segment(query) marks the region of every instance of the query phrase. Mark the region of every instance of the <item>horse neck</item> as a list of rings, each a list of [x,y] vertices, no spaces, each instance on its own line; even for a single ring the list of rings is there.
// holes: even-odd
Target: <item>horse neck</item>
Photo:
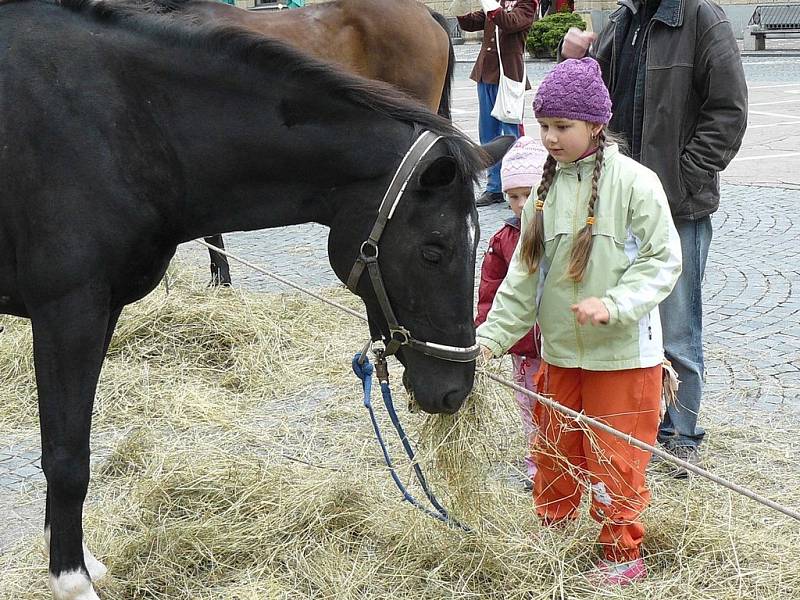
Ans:
[[[359,193],[366,202],[376,202],[412,137],[412,127],[340,98],[333,90],[307,87],[288,69],[269,72],[196,50],[182,53],[171,48],[168,54],[151,53],[149,57],[152,73],[158,76],[158,101],[146,106],[155,113],[181,167],[182,182],[185,190],[175,228],[182,241],[209,233],[258,229],[314,221],[329,225],[345,200]]]

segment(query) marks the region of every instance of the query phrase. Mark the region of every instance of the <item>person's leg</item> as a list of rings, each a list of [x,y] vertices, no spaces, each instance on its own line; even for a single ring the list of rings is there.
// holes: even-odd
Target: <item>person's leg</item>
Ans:
[[[490,84],[482,82],[477,82],[477,90],[479,105],[479,115],[478,119],[479,139],[481,144],[485,144],[497,137],[500,133],[500,122],[490,115],[499,90],[497,84]]]
[[[590,428],[584,439],[584,452],[592,486],[592,517],[603,525],[598,540],[602,547],[605,560],[614,563],[626,563],[640,558],[640,548],[645,530],[639,518],[651,497],[645,481],[645,470],[650,458],[650,453],[639,449],[608,433]],[[655,367],[620,371],[596,372],[585,371],[581,391],[585,415],[595,418],[622,432],[650,445],[655,444],[658,428],[662,370],[660,365]]]
[[[536,413],[539,430],[535,455],[537,470],[534,480],[534,499],[538,516],[546,524],[553,524],[573,517],[580,503],[582,492],[579,480],[583,472],[585,461],[583,453],[583,430],[574,425],[570,419],[538,402]],[[559,403],[577,411],[581,411],[580,383],[581,379],[581,369],[567,369],[545,365],[539,379],[539,392],[550,397]]]
[[[520,392],[515,392],[515,398],[519,412],[526,441],[526,452],[524,460],[528,478],[532,481],[537,470],[533,454],[533,448],[536,440],[538,429],[534,422],[536,400]],[[534,380],[540,366],[540,359],[530,359],[522,356],[512,355],[514,383],[531,391],[537,391]]]
[[[696,221],[678,220],[675,224],[680,236],[683,256],[683,271],[671,295],[659,306],[662,327],[665,355],[677,372],[680,382],[677,394],[677,404],[669,407],[660,428],[658,438],[668,451],[683,447],[696,448],[701,442],[705,433],[697,424],[702,395],[704,368],[702,324],[702,284],[712,233],[710,216]]]
[[[519,138],[519,125],[510,125],[497,120],[491,114],[498,92],[498,85],[480,82],[477,84],[479,103],[479,137],[481,144],[487,143],[501,135],[512,135]],[[484,195],[488,199],[487,194],[495,194],[493,200],[502,202],[502,187],[500,174],[501,164],[499,163],[487,170],[487,183]]]

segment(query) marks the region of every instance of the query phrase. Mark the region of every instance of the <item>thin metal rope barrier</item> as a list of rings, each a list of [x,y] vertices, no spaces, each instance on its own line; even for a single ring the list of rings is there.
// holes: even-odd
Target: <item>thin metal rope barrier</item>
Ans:
[[[231,254],[227,251],[199,239],[194,239],[195,242],[209,249],[219,253],[254,270],[274,279],[284,284],[307,294],[325,303],[364,321],[368,322],[367,316],[359,312],[320,295],[311,290],[267,270],[246,260]]]
[[[566,407],[545,396],[531,391],[487,370],[483,367],[479,367],[487,377],[503,385],[528,396],[559,412],[572,418],[577,422],[610,434],[635,447],[653,454],[668,462],[672,463],[713,482],[794,519],[800,522],[800,512],[777,503],[749,489],[729,481],[710,472],[639,440],[631,435],[623,433],[602,422]],[[252,269],[311,296],[362,320],[367,321],[367,316],[324,297],[316,293],[222,249],[197,239],[196,242]]]
[[[720,485],[776,510],[790,517],[800,521],[800,512],[781,505],[744,487],[738,485],[697,466],[676,457],[660,449],[643,442],[629,434],[624,434],[604,423],[562,405],[547,397],[531,391],[484,369],[484,374],[491,379],[540,402],[551,408],[569,416],[578,423],[585,424],[615,436],[633,446],[652,453],[665,460],[680,466],[694,473]]]

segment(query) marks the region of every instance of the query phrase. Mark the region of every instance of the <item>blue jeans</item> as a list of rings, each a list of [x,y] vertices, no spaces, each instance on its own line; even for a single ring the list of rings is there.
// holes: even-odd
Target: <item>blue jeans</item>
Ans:
[[[479,103],[479,137],[481,144],[485,144],[502,135],[513,135],[515,139],[519,137],[519,126],[515,124],[508,124],[495,119],[491,114],[498,92],[498,84],[479,82],[477,88]],[[486,192],[502,192],[500,169],[502,164],[499,163],[488,169],[487,174],[488,179],[486,188]]]
[[[680,237],[683,257],[683,271],[675,287],[666,300],[661,303],[660,308],[665,353],[678,375],[680,383],[677,395],[677,405],[670,406],[660,426],[658,440],[668,449],[680,446],[699,446],[706,432],[696,425],[702,397],[704,367],[702,325],[702,292],[701,287],[713,232],[710,215],[698,220],[677,220],[675,225]]]

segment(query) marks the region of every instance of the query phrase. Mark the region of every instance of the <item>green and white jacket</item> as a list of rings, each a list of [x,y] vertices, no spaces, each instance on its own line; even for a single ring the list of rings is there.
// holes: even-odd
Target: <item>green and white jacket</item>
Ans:
[[[604,151],[604,164],[599,181],[591,255],[582,282],[574,282],[566,276],[574,238],[586,222],[595,154],[574,163],[559,163],[544,205],[545,255],[538,271],[531,274],[520,256],[521,242],[512,258],[508,272],[497,293],[486,321],[477,330],[477,341],[491,350],[496,357],[502,355],[538,321],[543,339],[543,360],[558,367],[604,371],[657,366],[664,358],[658,304],[669,295],[681,272],[681,245],[661,182],[652,171],[620,153],[616,145],[609,145]],[[579,325],[570,307],[588,297],[599,297],[609,310],[610,320],[607,325]],[[532,198],[526,203],[522,216],[522,236],[527,234],[529,221],[534,217],[535,203]]]

